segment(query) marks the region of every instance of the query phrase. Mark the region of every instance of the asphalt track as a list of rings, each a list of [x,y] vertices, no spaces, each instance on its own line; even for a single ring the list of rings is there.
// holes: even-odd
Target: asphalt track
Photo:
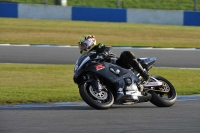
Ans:
[[[167,108],[159,108],[151,104],[150,102],[124,106],[120,105],[113,105],[113,107],[107,110],[95,110],[82,102],[78,103],[72,103],[68,104],[64,103],[47,104],[43,105],[39,104],[31,105],[0,106],[0,133],[85,133],[89,132],[94,133],[168,133],[175,133],[179,132],[184,133],[200,133],[200,99],[198,94],[197,98],[190,98],[188,99],[180,96],[174,106]],[[22,63],[55,64],[74,64],[79,55],[77,48],[69,47],[70,48],[62,47],[41,47],[33,46],[29,47],[11,46],[0,46],[0,63]],[[200,68],[200,50],[185,50],[177,49],[179,50],[169,49],[131,49],[137,56],[138,57],[142,57],[153,56],[157,57],[157,61],[156,66],[161,67],[172,67],[195,68]],[[116,48],[115,53],[119,56],[121,51],[130,49]]]
[[[200,113],[199,111],[200,107],[199,100],[192,100],[180,101],[178,100],[173,107],[165,108],[160,108],[156,107],[150,103],[145,103],[137,104],[130,106],[123,106],[115,105],[108,110],[96,110],[84,104],[71,104],[67,106],[32,107],[16,108],[10,108],[0,109],[0,133],[178,133],[200,133]]]
[[[44,64],[75,64],[76,60],[80,56],[79,51],[77,47],[65,47],[33,46],[1,46],[0,44],[0,63],[23,63]],[[115,47],[114,46],[113,51],[117,56],[120,56],[120,53],[125,50],[133,51],[135,53],[136,57],[156,57],[157,59],[156,63],[156,67],[171,67],[192,68],[200,68],[200,49],[164,49],[134,48],[123,48]]]

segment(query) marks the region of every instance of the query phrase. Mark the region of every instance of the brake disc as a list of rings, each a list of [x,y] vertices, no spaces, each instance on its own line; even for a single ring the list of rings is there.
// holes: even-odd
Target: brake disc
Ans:
[[[91,85],[89,88],[89,90],[92,95],[93,96],[98,99],[101,100],[106,100],[108,97],[108,93],[106,91],[102,90],[102,91],[98,93]]]

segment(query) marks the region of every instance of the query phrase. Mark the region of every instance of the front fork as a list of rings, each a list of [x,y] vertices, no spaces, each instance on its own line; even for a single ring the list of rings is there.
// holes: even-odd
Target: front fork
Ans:
[[[103,87],[104,88],[100,82],[100,80],[98,79],[90,79],[86,81],[86,82],[91,84],[92,88],[96,90],[98,93],[102,91]]]

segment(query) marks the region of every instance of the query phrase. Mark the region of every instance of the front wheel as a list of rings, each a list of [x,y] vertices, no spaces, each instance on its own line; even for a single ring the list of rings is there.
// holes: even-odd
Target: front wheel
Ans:
[[[157,88],[154,89],[156,90],[150,90],[149,93],[151,93],[152,97],[153,98],[149,101],[153,104],[159,107],[169,107],[173,105],[174,105],[175,102],[177,98],[177,94],[175,89],[173,85],[166,79],[162,77],[157,75],[155,75],[151,76],[163,83],[163,85]]]
[[[96,109],[107,109],[111,107],[113,105],[114,101],[114,97],[112,93],[109,89],[104,88],[101,92],[98,93],[92,86],[90,83],[85,83],[79,86],[79,92],[82,98],[87,104]]]

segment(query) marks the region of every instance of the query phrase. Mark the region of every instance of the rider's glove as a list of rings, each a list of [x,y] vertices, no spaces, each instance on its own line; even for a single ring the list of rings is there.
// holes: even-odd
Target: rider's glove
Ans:
[[[110,54],[106,51],[105,51],[101,54],[105,55],[103,56],[106,57]]]
[[[109,53],[108,55],[108,52],[104,51],[103,53],[98,54],[98,57],[96,58],[103,60],[101,59],[106,59],[104,58],[108,57]]]

